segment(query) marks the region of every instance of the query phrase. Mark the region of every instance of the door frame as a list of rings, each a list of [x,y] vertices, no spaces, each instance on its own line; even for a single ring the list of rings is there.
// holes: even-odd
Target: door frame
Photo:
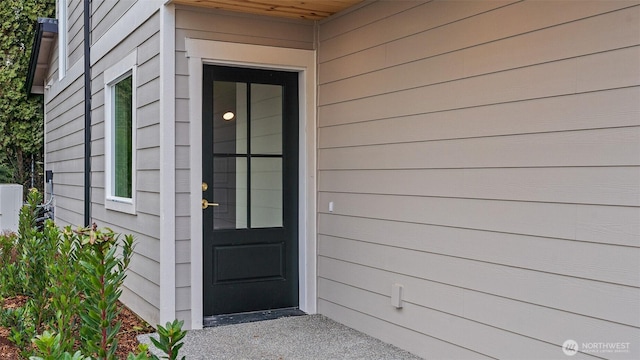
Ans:
[[[190,286],[191,304],[191,329],[200,329],[203,325],[203,261],[202,257],[203,241],[203,225],[201,204],[202,160],[202,97],[203,65],[207,64],[298,72],[299,90],[299,157],[298,240],[299,308],[306,313],[312,314],[317,312],[317,271],[316,208],[317,200],[316,153],[316,50],[294,49],[186,38],[185,43],[189,71],[188,82],[190,98],[189,104],[190,140],[189,149],[190,165],[190,223],[191,241],[190,245],[191,273]]]

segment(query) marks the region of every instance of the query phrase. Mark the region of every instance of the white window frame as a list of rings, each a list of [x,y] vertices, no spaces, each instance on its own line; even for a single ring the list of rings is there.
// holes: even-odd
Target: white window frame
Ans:
[[[105,86],[104,85],[105,133],[105,206],[107,209],[131,214],[136,214],[136,160],[137,156],[136,133],[137,126],[136,115],[137,110],[136,87],[137,51],[134,51],[104,72]],[[132,167],[131,171],[132,181],[132,198],[126,198],[118,197],[113,195],[113,187],[115,179],[114,158],[114,126],[115,124],[113,110],[114,104],[113,91],[116,84],[128,76],[132,76]]]
[[[58,0],[56,8],[58,24],[58,79],[59,81],[63,80],[65,76],[67,71],[68,59],[68,46],[67,42],[68,34],[67,27],[68,17],[67,0]]]

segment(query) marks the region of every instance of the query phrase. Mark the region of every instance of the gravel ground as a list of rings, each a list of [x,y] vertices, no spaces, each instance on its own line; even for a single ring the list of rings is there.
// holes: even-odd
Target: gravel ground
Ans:
[[[184,356],[188,359],[274,359],[278,360],[299,359],[386,359],[403,359],[412,360],[420,358],[405,351],[335,322],[321,315],[309,315],[233,325],[222,326],[200,330],[189,331],[184,340],[185,344],[180,353],[180,357]],[[150,344],[149,336],[154,334],[145,334],[138,337],[141,343]]]

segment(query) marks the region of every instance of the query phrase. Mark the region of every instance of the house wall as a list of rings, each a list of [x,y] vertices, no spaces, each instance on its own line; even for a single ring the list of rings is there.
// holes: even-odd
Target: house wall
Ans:
[[[73,64],[82,58],[83,54],[84,34],[83,27],[84,29],[84,6],[82,0],[68,0],[68,24],[67,22],[68,35],[67,39],[68,43],[67,53],[68,57],[68,64]]]
[[[133,29],[126,29],[127,33],[111,48],[105,48],[107,42],[100,39],[120,36],[123,30],[115,29],[122,18],[128,11],[135,12],[134,1],[124,0],[116,1],[92,1],[92,61],[91,82],[92,96],[91,217],[98,226],[111,228],[117,233],[134,235],[136,246],[125,283],[121,300],[129,307],[151,324],[157,324],[159,317],[159,256],[160,248],[159,163],[159,72],[159,16],[158,11]],[[83,2],[79,0],[69,0],[68,70],[64,79],[58,81],[58,58],[57,47],[53,51],[50,63],[50,80],[52,85],[45,95],[46,111],[45,147],[46,167],[54,172],[55,214],[58,225],[81,226],[84,221],[84,105]],[[133,51],[137,52],[136,106],[137,124],[137,136],[135,143],[137,158],[136,211],[134,215],[105,209],[104,171],[105,167],[104,118],[104,71],[115,64]]]
[[[324,315],[427,358],[560,358],[563,341],[630,343],[630,353],[592,353],[607,358],[640,358],[640,132],[640,7],[637,2],[481,1],[381,2],[374,2],[319,24],[319,206],[318,223],[319,261],[318,310]],[[404,307],[396,310],[389,302],[393,283],[404,284]],[[329,201],[334,203],[334,212],[328,212]],[[593,357],[581,352],[575,358]]]
[[[138,1],[136,0],[92,0],[92,8],[91,25],[92,29],[91,34],[91,41],[92,45],[102,38],[102,37],[129,9],[133,5]],[[81,0],[76,0],[81,2]]]
[[[151,324],[159,324],[160,288],[159,253],[160,249],[160,160],[159,111],[160,107],[159,76],[159,13],[155,13],[103,57],[92,65],[92,210],[92,219],[101,227],[106,226],[121,234],[131,234],[135,237],[136,245],[125,283],[121,299],[129,307]],[[104,118],[105,114],[104,71],[132,52],[137,51],[136,85],[136,137],[135,141],[136,157],[136,213],[133,215],[105,208],[105,137]]]
[[[70,225],[79,225],[83,224],[84,196],[83,190],[84,178],[84,98],[82,70],[82,61],[73,50],[78,38],[82,49],[82,29],[75,25],[74,21],[80,12],[80,26],[82,22],[82,1],[68,1],[67,6],[67,22],[68,26],[67,45],[67,70],[64,78],[59,81],[58,70],[58,44],[52,49],[47,83],[52,85],[45,92],[44,100],[45,104],[45,157],[46,169],[54,171],[55,214],[56,220],[61,226]]]
[[[188,61],[186,57],[185,38],[226,41],[271,46],[302,49],[314,49],[314,23],[286,20],[195,8],[176,6],[176,38],[175,42],[176,56],[176,77],[175,81],[176,99],[176,117],[175,132],[176,151],[175,155],[176,165],[176,317],[185,321],[185,328],[191,328],[191,305],[190,252],[191,248],[190,213],[190,166],[200,166],[200,164],[190,164],[189,129],[189,93],[188,89],[189,77]]]

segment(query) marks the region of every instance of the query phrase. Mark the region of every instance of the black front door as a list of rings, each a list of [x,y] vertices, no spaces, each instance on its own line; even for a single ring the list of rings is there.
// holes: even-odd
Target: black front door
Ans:
[[[203,208],[204,316],[294,307],[298,306],[298,82],[298,73],[289,72],[205,65],[203,71],[203,182],[202,186]]]

